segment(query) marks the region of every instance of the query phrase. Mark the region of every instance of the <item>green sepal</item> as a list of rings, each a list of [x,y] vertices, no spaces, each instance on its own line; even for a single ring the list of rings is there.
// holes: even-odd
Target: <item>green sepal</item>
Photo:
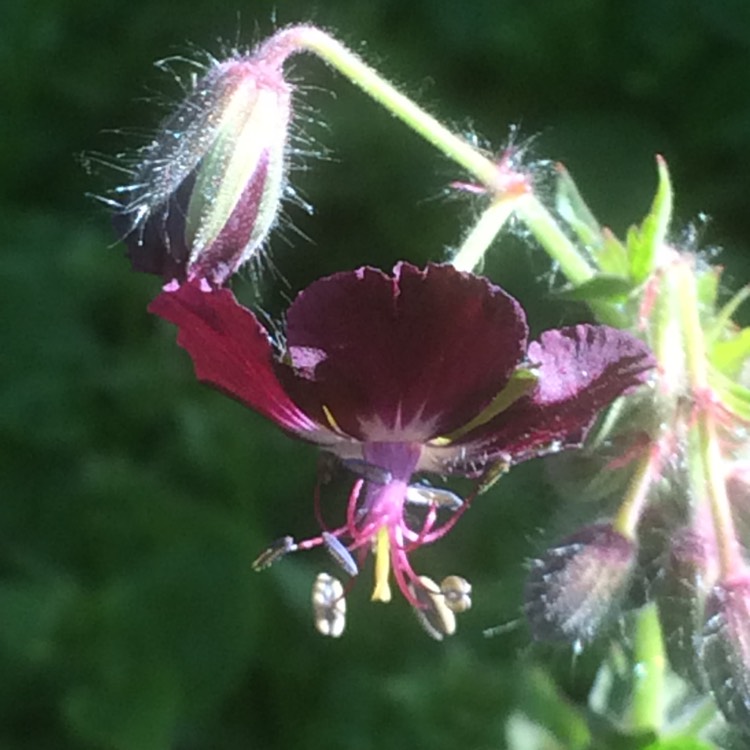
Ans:
[[[582,198],[575,183],[566,168],[561,164],[557,164],[556,169],[558,177],[557,181],[555,203],[556,210],[571,228],[583,245],[589,248],[599,247],[603,241],[602,230],[595,217]]]
[[[622,276],[600,274],[577,286],[564,288],[554,293],[557,298],[566,301],[581,301],[586,302],[601,301],[616,303],[624,301],[633,289],[633,284],[629,279]]]
[[[596,252],[596,258],[598,266],[604,273],[619,276],[630,277],[630,267],[628,257],[628,252],[625,246],[614,234],[610,229],[605,227],[602,231],[602,243]]]
[[[750,422],[750,389],[742,385],[735,382],[712,366],[709,369],[709,385],[716,393],[720,402],[725,408],[743,421]]]
[[[505,410],[520,398],[530,392],[536,385],[538,377],[532,370],[520,368],[514,372],[503,390],[495,396],[485,409],[468,423],[449,435],[436,438],[434,442],[439,445],[447,445],[478,427],[488,422],[501,412]]]
[[[750,356],[750,328],[744,328],[727,340],[715,342],[711,347],[709,357],[713,365],[723,374],[731,377],[737,375],[745,362]]]
[[[739,308],[750,296],[750,285],[746,285],[739,290],[722,308],[711,323],[707,336],[708,341],[715,341],[721,338],[722,336],[732,324],[731,322],[732,318]],[[717,278],[717,287],[718,285],[718,276]]]
[[[638,285],[644,282],[654,269],[659,248],[664,244],[671,219],[673,200],[672,188],[666,163],[662,157],[658,156],[657,161],[659,181],[656,194],[649,213],[644,220],[640,227],[633,226],[628,230],[626,242],[630,260],[630,275],[634,284]]]
[[[721,277],[722,269],[716,266],[711,266],[697,270],[695,274],[696,286],[696,294],[699,304],[701,321],[710,325],[716,309],[719,290],[719,282]]]

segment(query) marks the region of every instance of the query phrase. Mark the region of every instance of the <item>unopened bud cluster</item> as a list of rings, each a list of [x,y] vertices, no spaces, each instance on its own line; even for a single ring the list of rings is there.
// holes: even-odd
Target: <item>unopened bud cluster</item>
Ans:
[[[590,467],[596,467],[587,481],[596,501],[619,500],[620,506],[608,522],[585,527],[546,551],[532,564],[526,589],[525,611],[535,639],[566,640],[578,648],[614,623],[625,609],[638,609],[646,600],[656,603],[667,655],[674,670],[702,692],[710,689],[726,719],[750,733],[750,575],[745,559],[740,499],[747,494],[747,425],[750,420],[750,391],[745,380],[750,353],[749,331],[734,324],[731,317],[748,294],[745,289],[722,306],[718,304],[721,269],[709,265],[692,250],[673,247],[667,240],[672,198],[666,166],[660,161],[660,184],[651,212],[641,226],[632,228],[623,244],[595,222],[566,173],[562,172],[558,208],[571,229],[587,247],[587,259],[599,272],[573,292],[589,302],[595,314],[615,320],[650,343],[659,362],[650,390],[624,402],[601,425],[588,451]]]

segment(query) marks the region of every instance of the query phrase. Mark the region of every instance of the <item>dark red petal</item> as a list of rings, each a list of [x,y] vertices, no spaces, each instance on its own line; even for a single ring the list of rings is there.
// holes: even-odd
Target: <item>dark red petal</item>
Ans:
[[[323,442],[332,442],[330,433],[323,429],[299,409],[287,394],[275,374],[272,349],[267,332],[252,313],[237,302],[233,294],[227,289],[204,291],[198,283],[186,283],[171,291],[164,291],[149,305],[149,311],[177,325],[179,329],[178,344],[188,351],[193,361],[198,379],[215,386],[275,422],[284,429],[298,433],[312,440],[319,439]]]
[[[544,332],[539,342],[530,344],[528,354],[539,378],[537,386],[531,394],[520,399],[489,422],[473,431],[442,451],[443,457],[449,461],[451,454],[465,456],[453,470],[464,473],[488,460],[503,458],[518,462],[549,452],[580,445],[598,413],[616,398],[644,381],[654,364],[653,355],[645,344],[626,332],[605,326],[579,325],[574,327]],[[440,449],[432,449],[435,459],[439,459]]]
[[[421,441],[452,431],[473,418],[503,387],[525,351],[527,329],[522,308],[512,297],[485,279],[442,265],[429,265],[423,270],[402,262],[394,270],[393,277],[371,267],[338,274],[315,282],[298,296],[287,314],[287,344],[298,377],[285,381],[290,394],[305,411],[322,421],[325,406],[343,431],[364,440],[402,440]]]

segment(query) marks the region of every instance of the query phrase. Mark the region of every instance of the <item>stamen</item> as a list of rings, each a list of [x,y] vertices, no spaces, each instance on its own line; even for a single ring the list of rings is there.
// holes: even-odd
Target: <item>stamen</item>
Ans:
[[[387,526],[382,526],[377,530],[375,545],[375,584],[371,600],[385,603],[391,601],[391,590],[389,581],[391,561],[390,556],[390,540]]]
[[[293,537],[289,536],[285,536],[276,540],[257,557],[252,564],[253,571],[258,572],[268,567],[290,552],[294,551],[296,548]]]
[[[323,541],[330,555],[343,569],[347,574],[353,577],[358,575],[359,570],[356,562],[349,551],[339,539],[331,533],[325,531],[321,533]]]
[[[463,500],[455,493],[449,490],[420,485],[411,485],[406,488],[405,501],[410,504],[423,506],[430,505],[454,511],[459,509],[463,504]]]
[[[312,604],[315,628],[323,635],[336,638],[342,635],[346,622],[346,604],[343,587],[339,580],[326,573],[321,573],[316,577],[312,590]]]
[[[472,592],[472,586],[467,580],[459,576],[451,575],[443,579],[440,584],[440,590],[444,597],[446,606],[453,612],[457,614],[462,613],[471,608],[472,604],[471,594]]]
[[[370,463],[362,459],[352,458],[342,460],[343,466],[368,482],[381,485],[386,485],[392,480],[392,476],[391,472],[383,468]]]
[[[477,494],[480,495],[488,491],[503,475],[509,471],[510,465],[509,461],[499,460],[488,465],[483,472],[479,479],[477,490]]]
[[[456,629],[456,621],[454,612],[447,606],[445,598],[435,582],[426,576],[420,576],[415,582],[409,584],[410,591],[419,604],[414,610],[415,614],[426,632],[435,640],[442,641],[444,637],[454,634]]]

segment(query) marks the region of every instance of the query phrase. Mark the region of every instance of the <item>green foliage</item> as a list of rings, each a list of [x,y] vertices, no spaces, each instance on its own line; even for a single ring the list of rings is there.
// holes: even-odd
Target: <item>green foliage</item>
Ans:
[[[665,244],[671,220],[673,197],[669,176],[666,165],[663,159],[659,157],[658,164],[659,183],[650,211],[640,227],[631,227],[627,235],[627,245],[630,269],[630,276],[634,284],[638,285],[644,282],[654,269],[654,265],[659,251]]]

